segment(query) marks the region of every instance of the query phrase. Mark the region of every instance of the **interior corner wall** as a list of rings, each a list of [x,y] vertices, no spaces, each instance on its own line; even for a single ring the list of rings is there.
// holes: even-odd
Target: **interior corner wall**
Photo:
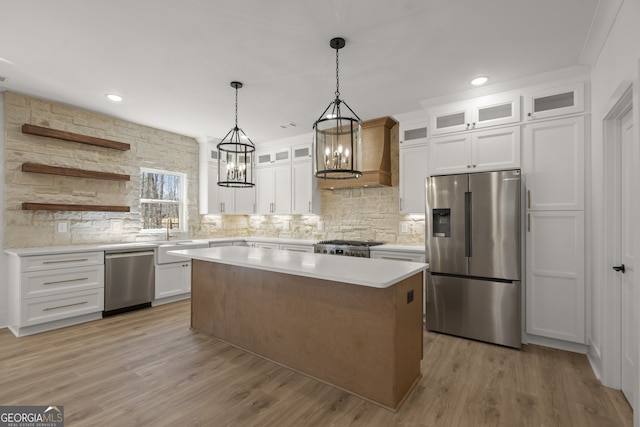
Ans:
[[[606,332],[607,322],[603,296],[607,288],[604,260],[606,208],[605,204],[604,167],[603,155],[606,148],[603,136],[603,121],[612,106],[613,98],[621,86],[634,82],[634,92],[638,91],[638,58],[640,58],[640,46],[637,42],[640,38],[640,27],[637,22],[637,18],[640,14],[640,0],[625,0],[618,14],[597,61],[592,67],[591,78],[591,192],[592,202],[590,208],[592,220],[592,244],[590,250],[592,284],[591,289],[591,329],[590,344],[593,354],[602,355],[602,360],[595,363],[607,364]],[[638,114],[634,115],[634,128],[639,129]],[[633,107],[636,112],[640,107],[635,100]],[[602,366],[597,366],[596,370],[601,370]],[[639,418],[636,414],[636,426]],[[640,279],[637,275],[636,280]]]
[[[7,257],[4,252],[5,247],[4,240],[5,233],[4,212],[4,190],[5,186],[4,175],[4,143],[5,137],[4,114],[4,92],[0,91],[0,247],[0,270],[3,274],[0,274],[0,328],[5,327],[8,323],[8,309],[7,302],[8,296],[7,273]]]

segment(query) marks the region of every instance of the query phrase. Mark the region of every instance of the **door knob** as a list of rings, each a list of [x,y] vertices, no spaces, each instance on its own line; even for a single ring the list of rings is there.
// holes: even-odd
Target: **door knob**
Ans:
[[[614,266],[612,267],[614,271],[625,273],[625,266],[626,265],[622,264],[619,266]]]

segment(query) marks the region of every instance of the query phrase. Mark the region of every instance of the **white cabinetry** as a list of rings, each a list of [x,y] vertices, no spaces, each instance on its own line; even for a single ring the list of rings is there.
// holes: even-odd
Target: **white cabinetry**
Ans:
[[[583,112],[585,108],[584,95],[584,82],[575,83],[552,88],[544,87],[537,89],[529,89],[525,95],[525,115],[528,120],[533,120],[542,119],[564,115],[579,113]]]
[[[280,247],[278,243],[264,242],[254,242],[254,246],[252,246],[256,248],[269,249],[279,249]]]
[[[527,198],[527,209],[534,210],[582,210],[584,206],[584,132],[585,126],[583,117],[574,117],[529,124],[525,128],[525,142],[524,169],[526,174]]]
[[[208,208],[206,213],[211,214],[250,214],[254,213],[255,205],[255,188],[234,188],[217,186],[218,162],[209,162],[208,167]]]
[[[313,245],[309,244],[310,245],[298,244],[280,244],[278,249],[291,251],[296,252],[314,253],[314,249]]]
[[[540,336],[578,343],[585,344],[585,293],[584,260],[584,213],[580,211],[532,211],[527,213],[526,268],[526,296],[527,306],[526,313],[527,333]]]
[[[166,302],[171,302],[180,299],[188,298],[191,291],[191,260],[178,263],[160,264],[155,267],[155,297],[154,306]],[[173,299],[167,300],[168,297],[174,297]]]
[[[427,129],[427,113],[422,111],[418,117],[410,118],[398,117],[400,124],[399,171],[399,191],[400,213],[405,214],[425,214],[425,178],[429,175]]]
[[[399,189],[400,213],[405,214],[425,214],[425,178],[429,176],[428,161],[429,152],[427,143],[422,145],[400,146],[399,155],[400,170]]]
[[[520,96],[516,93],[502,93],[446,105],[429,110],[430,124],[429,128],[432,135],[476,129],[519,122],[520,118]]]
[[[526,224],[526,332],[531,335],[586,345],[585,291],[584,206],[584,182],[585,120],[582,116],[528,124],[525,128],[525,151],[523,169],[526,188],[526,205],[527,211]]]
[[[256,151],[256,166],[259,167],[271,165],[282,164],[287,164],[291,162],[291,151],[290,147],[285,147],[264,151]]]
[[[320,193],[317,187],[316,179],[313,175],[312,152],[311,143],[292,147],[292,153],[291,175],[292,173],[291,186],[292,204],[291,213],[296,214],[320,214]]]
[[[480,131],[454,134],[430,139],[429,144],[429,174],[435,175],[519,168],[520,164],[520,125],[502,128],[490,129]]]
[[[30,256],[11,256],[8,261],[9,273],[8,305],[9,311],[9,329],[17,336],[22,336],[101,318],[104,307],[104,251],[80,253],[58,253]]]
[[[257,205],[257,214],[291,214],[291,164],[280,164],[277,165],[258,167],[256,177]]]

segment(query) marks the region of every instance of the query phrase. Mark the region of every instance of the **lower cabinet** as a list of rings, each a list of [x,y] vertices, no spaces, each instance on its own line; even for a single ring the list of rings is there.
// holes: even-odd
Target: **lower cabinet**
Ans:
[[[9,329],[17,336],[23,336],[80,323],[101,318],[104,307],[104,251],[79,253],[55,253],[31,256],[11,256],[8,260],[8,295]]]
[[[184,262],[156,265],[155,270],[155,275],[156,279],[155,286],[155,297],[154,306],[166,302],[171,302],[176,300],[189,298],[191,290],[191,261],[184,261]]]
[[[532,211],[527,213],[526,264],[526,330],[528,334],[586,345],[585,328],[585,314],[584,213],[580,211]]]

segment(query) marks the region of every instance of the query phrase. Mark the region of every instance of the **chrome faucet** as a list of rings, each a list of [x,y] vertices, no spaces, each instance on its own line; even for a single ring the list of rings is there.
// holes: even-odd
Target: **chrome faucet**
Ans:
[[[167,224],[166,227],[166,240],[169,241],[170,239],[170,231],[172,228],[172,222],[171,218],[168,218]]]

